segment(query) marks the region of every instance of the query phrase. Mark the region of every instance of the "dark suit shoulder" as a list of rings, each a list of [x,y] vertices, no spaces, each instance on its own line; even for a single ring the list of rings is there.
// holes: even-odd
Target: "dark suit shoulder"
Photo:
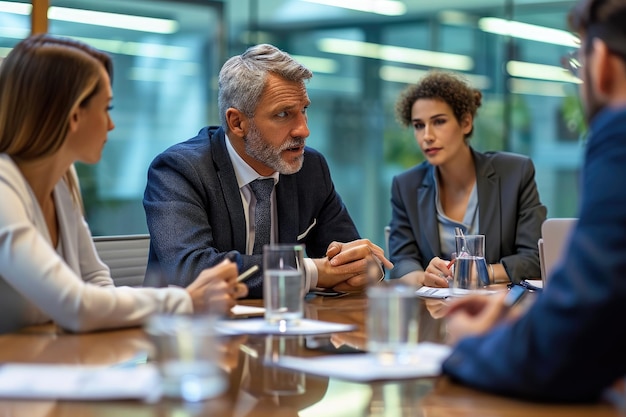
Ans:
[[[160,159],[172,157],[190,159],[192,160],[197,159],[204,158],[212,153],[212,149],[215,145],[217,140],[224,137],[223,131],[220,127],[214,126],[208,126],[201,129],[196,136],[193,137],[182,142],[176,143],[165,150],[155,159]]]
[[[486,160],[490,161],[491,163],[496,169],[501,168],[506,168],[507,170],[511,168],[511,166],[525,166],[530,163],[532,164],[531,159],[527,156],[519,154],[509,152],[495,151],[490,151],[483,153],[477,153],[480,155],[484,156]]]

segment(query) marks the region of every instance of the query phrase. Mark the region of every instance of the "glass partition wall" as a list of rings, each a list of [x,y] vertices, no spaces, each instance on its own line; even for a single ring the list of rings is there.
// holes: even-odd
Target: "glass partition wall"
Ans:
[[[113,112],[116,129],[111,132],[100,164],[78,166],[88,220],[95,234],[122,234],[145,233],[147,229],[141,202],[148,165],[154,156],[169,146],[192,136],[204,125],[217,123],[217,75],[222,62],[253,44],[268,41],[287,51],[315,72],[307,87],[312,101],[309,111],[310,137],[307,144],[326,154],[336,184],[362,235],[383,246],[383,228],[390,221],[390,186],[392,177],[423,159],[410,131],[395,121],[394,106],[399,92],[431,68],[457,70],[485,94],[471,144],[478,150],[504,150],[529,155],[535,161],[539,190],[550,217],[574,216],[577,208],[578,171],[581,163],[583,123],[577,94],[578,82],[560,69],[560,57],[577,47],[574,38],[566,32],[565,16],[574,1],[500,0],[378,1],[376,12],[351,9],[319,3],[353,4],[349,2],[316,0],[128,1],[50,0],[49,32],[79,38],[112,54],[115,63]],[[0,51],[2,55],[29,31],[29,16],[11,11],[16,2],[0,1]],[[367,0],[353,2],[356,7],[367,8]]]

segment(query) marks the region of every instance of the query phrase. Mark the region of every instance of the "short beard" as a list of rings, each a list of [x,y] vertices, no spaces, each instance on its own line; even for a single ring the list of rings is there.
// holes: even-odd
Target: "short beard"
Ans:
[[[304,155],[301,155],[288,162],[282,158],[282,151],[294,147],[304,146],[305,139],[297,138],[292,138],[292,140],[278,148],[276,148],[266,142],[256,126],[252,121],[247,135],[243,138],[246,153],[261,162],[267,166],[283,175],[289,175],[297,173],[302,167],[303,163]]]

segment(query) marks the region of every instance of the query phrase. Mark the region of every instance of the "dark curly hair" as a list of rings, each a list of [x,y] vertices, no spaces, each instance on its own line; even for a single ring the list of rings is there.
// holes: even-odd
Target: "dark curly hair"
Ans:
[[[396,103],[396,116],[399,122],[406,127],[412,125],[411,111],[413,104],[420,99],[438,99],[447,103],[451,108],[459,124],[464,115],[469,114],[474,118],[479,107],[482,101],[482,93],[478,90],[473,88],[461,77],[453,73],[437,71],[431,71],[415,84],[408,86],[401,94]],[[472,129],[465,137],[466,140],[473,134],[473,126]]]

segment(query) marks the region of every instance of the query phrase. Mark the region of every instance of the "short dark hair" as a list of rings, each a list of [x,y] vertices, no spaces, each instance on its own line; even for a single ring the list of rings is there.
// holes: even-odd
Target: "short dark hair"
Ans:
[[[594,38],[602,39],[607,44],[608,49],[620,56],[626,62],[626,27],[623,22],[626,21],[626,0],[580,0],[572,9],[568,16],[568,22],[571,30],[584,37],[586,43],[581,46],[583,52],[587,52],[590,44]]]

